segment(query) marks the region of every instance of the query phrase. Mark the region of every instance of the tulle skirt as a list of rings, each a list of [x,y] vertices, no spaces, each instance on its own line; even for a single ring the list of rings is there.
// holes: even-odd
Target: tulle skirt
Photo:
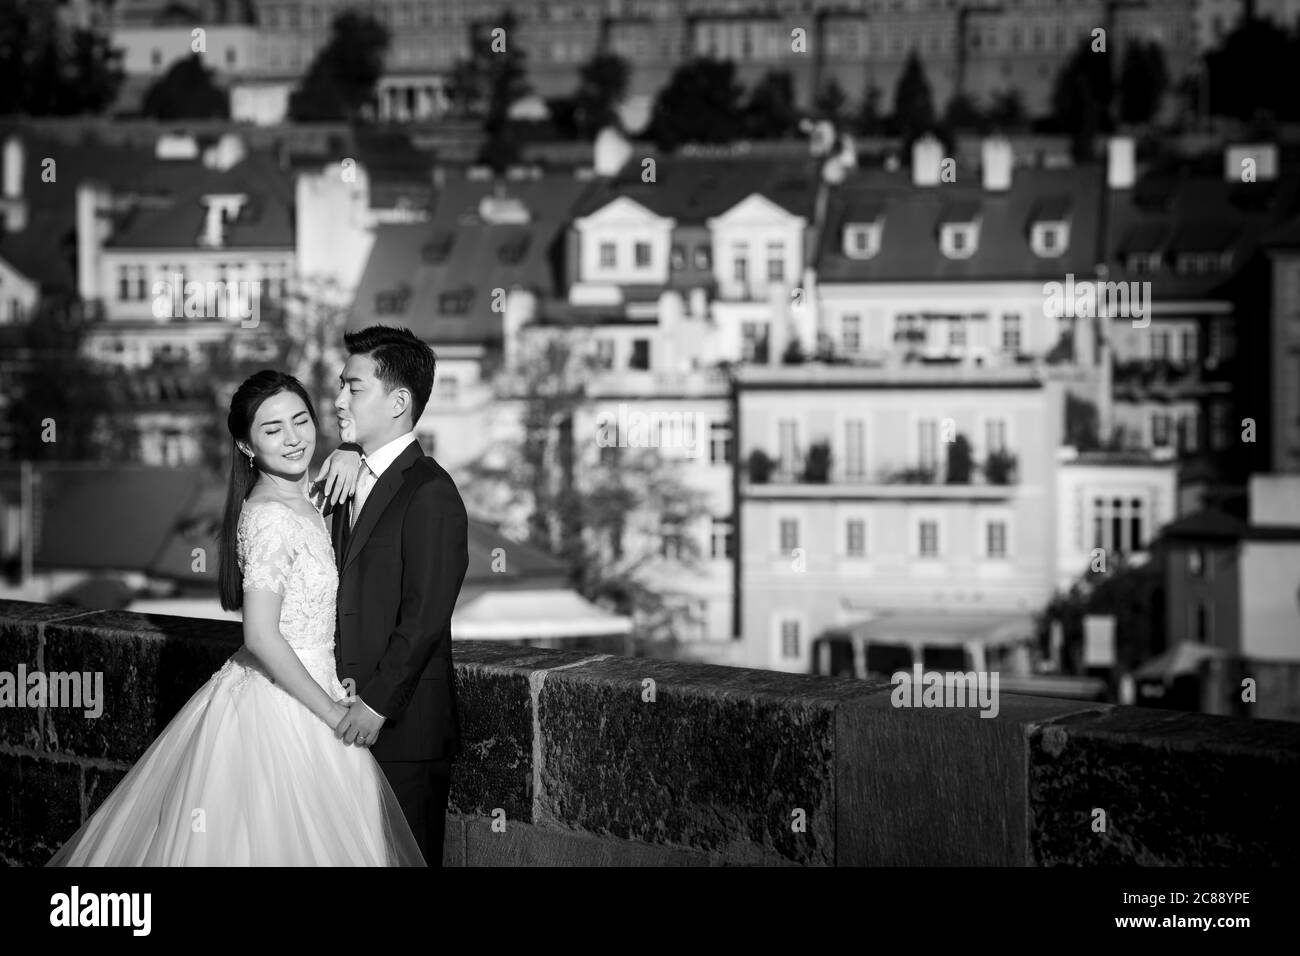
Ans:
[[[392,788],[369,750],[341,742],[326,723],[270,680],[247,648],[241,648],[186,704],[92,816],[50,861],[52,866],[426,866]],[[344,693],[334,674],[331,659],[307,664],[337,700]]]

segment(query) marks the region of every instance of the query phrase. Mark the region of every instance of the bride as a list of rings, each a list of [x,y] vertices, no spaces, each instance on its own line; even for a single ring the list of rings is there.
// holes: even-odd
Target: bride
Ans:
[[[308,471],[317,439],[314,405],[297,378],[267,369],[248,378],[233,395],[227,423],[235,445],[221,540],[219,587],[223,609],[243,609],[243,647],[189,700],[89,820],[50,861],[51,866],[180,866],[184,865],[425,866],[394,792],[367,747],[345,744],[333,734],[351,703],[336,674],[334,648],[337,576],[330,534],[308,494]]]

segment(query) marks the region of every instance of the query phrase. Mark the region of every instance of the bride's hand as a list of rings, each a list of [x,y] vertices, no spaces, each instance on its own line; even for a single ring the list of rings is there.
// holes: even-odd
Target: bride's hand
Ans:
[[[339,724],[349,714],[349,709],[347,705],[339,701],[335,701],[330,708],[329,714],[326,721],[332,730],[336,730]]]
[[[323,509],[332,508],[353,495],[361,469],[361,456],[359,452],[338,447],[324,461],[316,478],[312,483],[311,489],[313,498],[317,498]]]

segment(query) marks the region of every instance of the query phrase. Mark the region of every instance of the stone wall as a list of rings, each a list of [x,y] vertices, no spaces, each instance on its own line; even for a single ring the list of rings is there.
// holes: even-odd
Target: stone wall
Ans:
[[[456,765],[445,854],[448,865],[774,865],[1085,864],[1275,865],[1295,861],[1300,845],[1296,816],[1287,797],[1300,768],[1300,725],[1002,695],[996,718],[981,718],[977,710],[894,708],[889,684],[458,641],[455,654],[466,754]],[[103,799],[181,705],[240,643],[237,624],[0,601],[0,671],[104,671],[107,704],[97,720],[68,709],[0,708],[0,860],[19,865],[42,864]]]

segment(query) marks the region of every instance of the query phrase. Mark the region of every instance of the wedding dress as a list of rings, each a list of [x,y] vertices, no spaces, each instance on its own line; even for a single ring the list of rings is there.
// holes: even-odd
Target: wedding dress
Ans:
[[[48,863],[52,866],[234,866],[251,865],[354,866],[425,866],[423,859],[393,791],[368,748],[342,743],[324,721],[275,683],[246,646],[239,649],[182,708],[94,814]],[[347,694],[336,673],[334,651],[337,575],[331,540],[320,515],[305,516],[281,501],[245,502],[237,531],[239,565],[244,577],[244,590],[264,589],[281,593],[280,632],[313,677],[336,701]]]

